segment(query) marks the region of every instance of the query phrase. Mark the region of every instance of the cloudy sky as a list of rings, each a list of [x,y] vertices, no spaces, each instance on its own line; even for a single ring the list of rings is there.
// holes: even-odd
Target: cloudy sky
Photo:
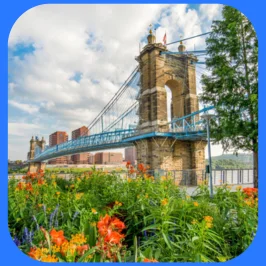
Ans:
[[[29,141],[32,135],[44,136],[47,141],[50,134],[56,131],[67,131],[71,137],[71,131],[81,126],[88,125],[110,99],[133,70],[137,64],[134,58],[139,54],[139,43],[143,47],[146,43],[148,28],[151,23],[157,27],[156,36],[157,42],[161,42],[166,31],[167,34],[167,42],[176,41],[182,36],[185,38],[209,31],[212,21],[221,18],[222,5],[154,5],[41,5],[27,11],[16,21],[10,33],[8,46],[9,50],[9,128],[9,160],[21,159],[25,161],[29,146]],[[201,49],[205,46],[204,38],[197,38],[185,43],[188,49]],[[218,147],[213,147],[213,155],[221,154],[222,150]],[[173,45],[170,50],[176,50],[177,46]]]

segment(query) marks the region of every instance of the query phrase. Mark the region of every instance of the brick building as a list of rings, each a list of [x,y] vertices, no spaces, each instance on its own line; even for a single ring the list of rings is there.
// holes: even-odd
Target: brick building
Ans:
[[[126,162],[130,162],[132,165],[136,165],[137,157],[136,148],[134,147],[127,147],[129,148],[125,148],[125,160]]]
[[[123,160],[123,158],[122,153],[106,152],[99,152],[101,153],[96,153],[94,156],[94,160],[95,164],[122,164]]]
[[[66,132],[62,131],[59,131],[55,132],[49,136],[49,146],[51,147],[62,143],[68,141],[68,134]],[[48,163],[51,164],[67,164],[68,162],[68,156],[64,156],[62,157],[56,158],[49,161]]]
[[[76,154],[71,156],[71,159],[72,163],[77,164],[87,164],[88,162],[88,153],[82,153],[80,154]],[[87,136],[89,135],[89,131],[87,127],[86,126],[82,126],[82,127],[77,129],[73,131],[72,132],[72,140],[77,139],[82,136]]]

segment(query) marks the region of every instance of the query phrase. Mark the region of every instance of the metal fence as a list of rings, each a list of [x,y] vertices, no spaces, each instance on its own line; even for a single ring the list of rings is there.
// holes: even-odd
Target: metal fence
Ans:
[[[156,170],[148,171],[147,174],[154,176],[155,180],[166,179],[171,179],[176,185],[185,186],[197,186],[203,183],[209,183],[209,174],[204,170],[175,170],[169,171],[158,169]],[[223,184],[236,185],[244,185],[253,184],[253,169],[226,169],[222,170],[212,170],[213,184],[214,186],[218,186]],[[129,175],[126,170],[121,172],[110,171],[120,175],[122,179],[127,179],[128,177],[135,178],[137,174]],[[75,177],[75,175],[71,173],[58,173],[57,176],[67,179]],[[15,175],[16,178],[19,179],[23,176],[21,175]],[[9,178],[14,175],[10,174]]]
[[[195,186],[199,185],[203,183],[209,182],[209,174],[204,170],[177,170],[167,171],[159,169],[155,170],[149,172],[149,174],[154,176],[156,180],[157,179],[164,177],[168,179],[172,179],[175,184],[182,186]],[[212,170],[213,185],[215,186],[225,184],[235,185],[246,184],[253,184],[253,169],[226,169],[222,170]]]

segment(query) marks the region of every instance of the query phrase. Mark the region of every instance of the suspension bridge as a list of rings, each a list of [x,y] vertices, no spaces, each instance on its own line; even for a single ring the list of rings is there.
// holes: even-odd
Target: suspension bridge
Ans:
[[[213,106],[205,107],[200,110],[196,88],[199,84],[201,75],[207,73],[205,68],[201,66],[205,64],[206,50],[187,51],[182,41],[204,36],[210,33],[205,33],[167,44],[156,43],[152,30],[149,32],[147,44],[136,58],[138,65],[123,84],[118,91],[93,121],[88,126],[90,134],[52,147],[45,146],[45,141],[32,138],[30,146],[29,170],[34,171],[43,166],[45,161],[58,157],[75,154],[136,145],[138,161],[149,165],[153,168],[182,169],[197,169],[204,168],[205,162],[204,149],[206,145],[206,136],[205,123],[201,115],[215,108]],[[171,108],[167,108],[167,94],[165,86],[170,90],[172,95]],[[178,51],[168,51],[168,46],[179,42]]]

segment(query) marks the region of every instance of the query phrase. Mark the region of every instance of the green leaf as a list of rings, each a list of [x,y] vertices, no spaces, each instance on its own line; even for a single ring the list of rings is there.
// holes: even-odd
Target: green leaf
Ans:
[[[97,248],[95,247],[92,248],[85,253],[81,258],[79,258],[78,262],[83,262],[86,257],[91,254],[95,252]]]
[[[168,247],[172,250],[172,247],[169,240],[165,234],[166,233],[162,233],[164,240]]]

